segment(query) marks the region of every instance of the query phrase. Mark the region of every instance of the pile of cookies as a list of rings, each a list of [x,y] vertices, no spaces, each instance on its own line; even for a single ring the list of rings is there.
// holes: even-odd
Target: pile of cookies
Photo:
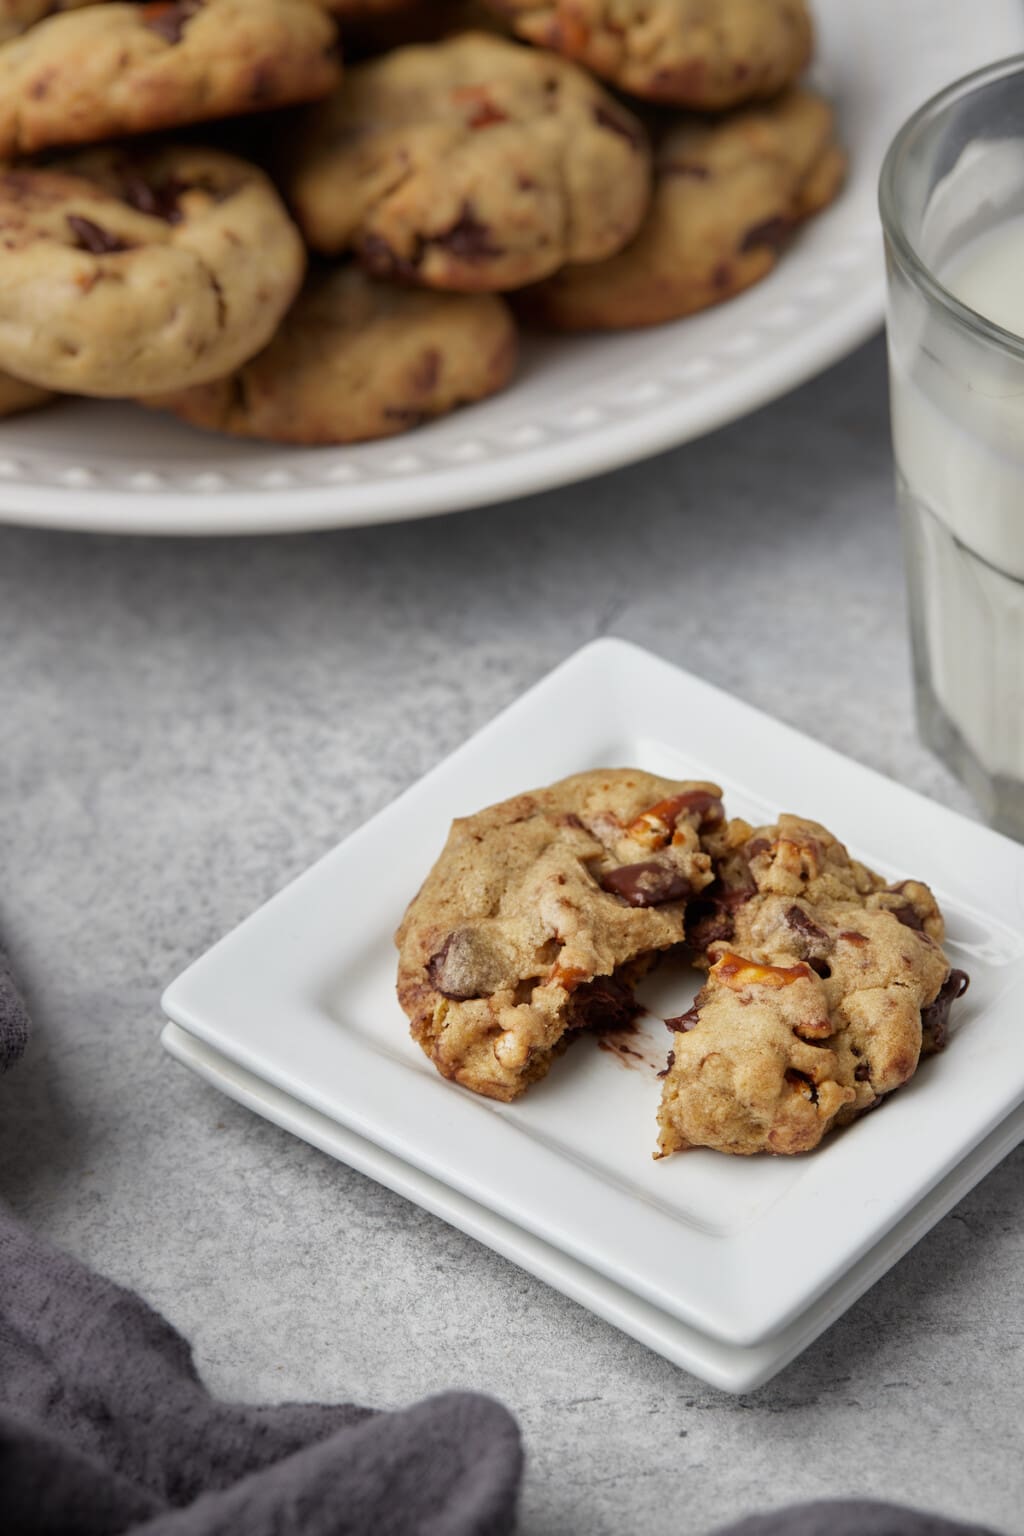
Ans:
[[[808,1152],[829,1132],[875,1106],[913,1075],[922,1056],[943,1048],[951,1006],[968,984],[943,953],[944,922],[929,887],[913,879],[886,884],[819,824],[790,814],[761,829],[726,815],[718,785],[672,781],[629,768],[586,772],[455,821],[443,852],[409,907],[399,931],[398,997],[421,1047],[443,1075],[484,1096],[509,1102],[547,1073],[555,1058],[582,1031],[627,1028],[641,1010],[632,996],[636,979],[670,949],[682,952],[706,977],[691,1010],[666,1022],[673,1034],[658,1113],[658,1156],[697,1145],[739,1155]]]
[[[517,318],[560,331],[650,325],[717,303],[766,274],[795,226],[833,198],[845,171],[828,104],[796,83],[812,52],[812,27],[804,0],[0,0],[0,415],[41,405],[55,393],[136,399],[205,428],[288,443],[343,443],[390,435],[502,389],[516,369]]]

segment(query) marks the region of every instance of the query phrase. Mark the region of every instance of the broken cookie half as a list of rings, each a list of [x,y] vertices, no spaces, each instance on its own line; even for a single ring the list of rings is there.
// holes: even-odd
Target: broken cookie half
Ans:
[[[891,885],[849,856],[845,847],[818,823],[784,815],[775,826],[756,830],[730,823],[727,853],[716,861],[715,876],[690,909],[690,937],[709,976],[691,1011],[670,1023],[676,1031],[658,1116],[660,1155],[697,1145],[735,1154],[804,1152],[816,1147],[826,1133],[873,1106],[913,1076],[921,1055],[944,1045],[949,1006],[967,987],[967,975],[951,967],[942,949],[944,922],[929,888],[913,880]]]
[[[544,1075],[573,1034],[584,1028],[619,1028],[637,1012],[631,984],[658,954],[683,942],[685,904],[711,883],[713,834],[725,823],[720,790],[713,783],[672,781],[636,770],[616,769],[583,773],[455,821],[443,852],[408,910],[395,938],[400,952],[397,996],[411,1023],[412,1034],[442,1074],[479,1093],[507,1102]]]

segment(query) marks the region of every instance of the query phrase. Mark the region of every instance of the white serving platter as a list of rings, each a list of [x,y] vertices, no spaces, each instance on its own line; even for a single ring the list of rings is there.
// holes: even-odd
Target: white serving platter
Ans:
[[[738,299],[704,314],[642,332],[531,341],[517,382],[501,396],[399,438],[351,448],[299,449],[234,441],[192,429],[129,404],[74,402],[0,423],[0,519],[42,526],[146,534],[243,534],[386,522],[476,506],[577,481],[685,442],[741,417],[829,366],[866,338],[883,320],[884,277],[875,187],[886,146],[900,123],[936,89],[981,64],[1024,49],[1024,8],[1013,0],[833,0],[814,0],[820,42],[814,78],[835,101],[850,160],[850,178],[838,202],[803,231],[774,274]]]
[[[200,959],[170,986],[162,1002],[168,1018],[238,1066],[535,1237],[681,1323],[723,1344],[749,1349],[783,1332],[917,1207],[1024,1101],[1024,1041],[1018,1001],[1024,976],[1024,848],[904,789],[629,644],[603,639],[576,654]],[[731,1159],[705,1150],[652,1162],[658,1084],[652,1072],[626,1070],[590,1039],[573,1046],[543,1081],[512,1106],[483,1100],[441,1079],[411,1040],[394,995],[393,928],[443,842],[451,817],[580,769],[617,764],[722,783],[730,810],[757,824],[791,808],[820,820],[844,837],[853,852],[890,877],[913,874],[933,885],[948,919],[950,957],[973,976],[948,1048],[887,1104],[804,1158]],[[685,1007],[697,979],[655,974],[662,1013]],[[653,1025],[640,1054],[666,1050],[663,1026]]]

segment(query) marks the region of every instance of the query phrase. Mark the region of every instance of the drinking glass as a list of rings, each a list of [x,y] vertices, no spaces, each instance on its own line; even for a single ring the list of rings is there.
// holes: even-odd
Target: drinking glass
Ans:
[[[923,106],[896,136],[883,167],[879,192],[888,271],[888,335],[893,443],[906,558],[917,715],[921,736],[963,780],[992,824],[1024,840],[1024,338],[972,309],[954,292],[978,251],[988,252],[982,302],[1006,297],[1008,274],[1024,296],[1024,56],[995,64],[952,85]]]

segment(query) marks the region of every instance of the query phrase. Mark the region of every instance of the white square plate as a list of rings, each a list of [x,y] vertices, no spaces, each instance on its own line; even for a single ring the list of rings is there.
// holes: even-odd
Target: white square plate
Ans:
[[[777,1374],[837,1319],[1024,1137],[1024,1106],[1019,1107],[953,1169],[918,1205],[793,1323],[759,1345],[747,1347],[724,1344],[698,1332],[489,1210],[245,1071],[170,1022],[160,1038],[171,1055],[235,1101],[437,1215],[525,1269],[677,1365],[726,1392],[750,1392]]]
[[[726,1345],[751,1347],[781,1332],[886,1235],[1024,1100],[1024,1038],[1016,999],[1024,979],[1024,849],[851,762],[631,645],[606,639],[583,649],[221,942],[171,985],[162,1003],[171,1020],[256,1076],[536,1237],[666,1314]],[[513,1106],[482,1100],[440,1078],[412,1042],[394,996],[393,928],[444,841],[450,819],[516,792],[586,768],[617,764],[722,783],[730,811],[758,823],[790,808],[823,821],[881,873],[922,877],[934,887],[948,919],[950,955],[973,976],[971,990],[955,1011],[953,1039],[893,1100],[805,1158],[732,1159],[703,1150],[652,1162],[658,1083],[651,1072],[627,1072],[591,1039],[573,1046],[544,1081]],[[638,1049],[663,1059],[668,1044],[660,1025]],[[686,991],[658,999],[676,1009],[695,988]]]

